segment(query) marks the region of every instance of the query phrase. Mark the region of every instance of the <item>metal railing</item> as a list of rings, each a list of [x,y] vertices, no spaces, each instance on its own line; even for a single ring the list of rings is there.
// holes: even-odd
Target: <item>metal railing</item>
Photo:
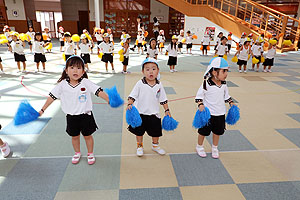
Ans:
[[[250,0],[183,0],[190,4],[197,5],[206,5],[218,10],[219,11],[232,17],[236,20],[247,26],[251,29],[259,33],[265,33],[265,37],[269,37],[275,34],[279,40],[278,47],[281,48],[282,46],[283,39],[288,39],[294,42],[294,47],[298,46],[299,37],[300,33],[300,21],[283,13],[277,11],[261,4],[259,4]]]

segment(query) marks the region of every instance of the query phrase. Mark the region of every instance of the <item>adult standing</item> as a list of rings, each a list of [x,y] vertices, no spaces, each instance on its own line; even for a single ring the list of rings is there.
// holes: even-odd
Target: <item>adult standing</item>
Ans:
[[[154,16],[153,20],[154,22],[153,27],[153,31],[156,41],[159,34],[159,25],[160,25],[156,16],[155,18]]]

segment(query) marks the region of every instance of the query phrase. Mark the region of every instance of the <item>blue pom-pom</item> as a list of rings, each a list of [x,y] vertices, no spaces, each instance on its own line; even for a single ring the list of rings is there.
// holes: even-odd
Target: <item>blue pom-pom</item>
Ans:
[[[27,100],[23,100],[20,104],[16,114],[14,118],[14,124],[16,125],[20,125],[28,123],[35,120],[40,116],[38,112],[31,106]]]
[[[205,108],[201,113],[198,109],[197,111],[194,118],[193,123],[193,127],[199,129],[197,128],[201,128],[208,124],[209,121],[211,117],[211,115],[209,110],[206,106]]]
[[[232,125],[236,124],[237,122],[240,118],[240,110],[236,105],[232,105],[230,109],[228,111],[226,118],[226,120],[225,120],[227,124]]]
[[[115,108],[120,106],[123,105],[124,102],[117,90],[116,86],[113,86],[113,87],[109,89],[107,88],[106,87],[105,91],[108,95],[109,99],[109,103],[111,107]]]
[[[128,123],[131,127],[135,128],[138,127],[142,125],[142,120],[138,111],[135,106],[132,106],[132,108],[127,110],[126,113],[126,119],[127,125]]]
[[[167,131],[171,131],[175,130],[178,126],[178,120],[177,122],[174,118],[170,117],[168,115],[164,117],[162,121],[162,128]]]

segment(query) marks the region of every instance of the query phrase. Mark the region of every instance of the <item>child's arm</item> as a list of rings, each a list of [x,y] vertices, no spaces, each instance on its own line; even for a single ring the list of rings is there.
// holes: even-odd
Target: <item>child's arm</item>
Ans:
[[[101,91],[96,95],[99,97],[103,99],[108,103],[109,103],[109,98],[107,94],[105,92]]]
[[[42,115],[49,106],[53,103],[54,99],[52,97],[48,97],[43,107],[42,108],[39,112],[40,116],[42,116]]]
[[[132,105],[134,102],[133,98],[129,97],[128,100],[127,106],[126,110],[130,110],[132,107]]]
[[[201,113],[204,109],[205,108],[203,102],[204,96],[204,92],[203,85],[201,85],[197,92],[195,99],[195,103],[199,104],[198,105],[198,108]]]
[[[22,46],[25,47],[25,41],[22,41]]]
[[[163,104],[163,107],[165,111],[165,115],[169,115],[167,116],[171,117],[171,115],[168,105],[168,103],[164,103],[166,104]]]

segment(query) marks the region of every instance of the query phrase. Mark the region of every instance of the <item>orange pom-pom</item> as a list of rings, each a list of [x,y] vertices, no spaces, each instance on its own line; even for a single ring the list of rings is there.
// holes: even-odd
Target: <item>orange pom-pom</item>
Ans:
[[[203,45],[201,45],[200,50],[203,50]]]
[[[197,35],[193,35],[192,37],[193,39],[197,39],[198,38]]]
[[[267,42],[265,42],[264,45],[264,47],[267,47],[265,48],[269,47],[269,43]]]
[[[228,36],[228,40],[232,40],[232,37],[230,36]]]
[[[48,35],[44,33],[42,34],[43,40],[48,40]]]
[[[207,46],[207,50],[209,51],[210,50],[210,46]]]
[[[272,36],[272,34],[268,32],[266,32],[266,37],[270,39]]]
[[[148,35],[148,31],[145,31],[144,33],[144,37],[147,37]]]
[[[279,36],[279,37],[283,37],[284,35],[284,33],[280,33]]]

